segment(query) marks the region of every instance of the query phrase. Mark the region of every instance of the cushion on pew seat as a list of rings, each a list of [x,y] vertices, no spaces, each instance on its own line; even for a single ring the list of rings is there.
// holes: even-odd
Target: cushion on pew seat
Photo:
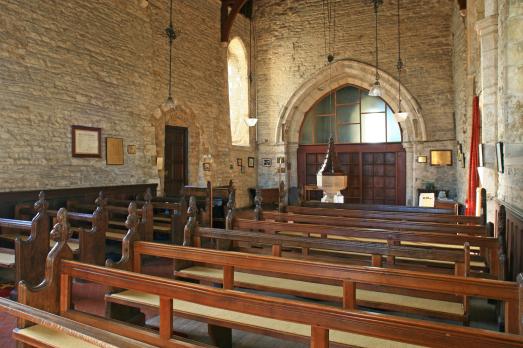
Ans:
[[[446,313],[456,315],[464,315],[464,307],[462,303],[437,300],[369,290],[356,289],[356,300],[380,303],[385,303],[398,306],[422,309],[430,311]],[[254,274],[235,271],[234,274],[235,281],[241,283],[267,287],[269,283],[271,287],[294,291],[298,291],[341,298],[343,297],[343,290],[341,286],[330,285],[275,277]],[[185,274],[193,276],[223,279],[223,270],[215,268],[199,266],[194,266],[177,272],[178,276]]]
[[[163,225],[153,224],[154,230],[161,232],[170,232],[170,227],[165,225]],[[108,224],[116,226],[126,227],[125,222],[121,221],[114,221],[112,220],[108,222],[110,223]]]
[[[0,248],[0,266],[6,268],[10,268],[14,267],[15,263],[15,256],[14,252],[10,250],[6,250],[2,248]]]
[[[22,329],[15,329],[15,336],[23,336],[35,341],[44,343],[46,346],[58,348],[90,348],[99,347],[95,345],[78,338],[68,335],[65,333],[56,331],[40,325],[35,325],[30,327]]]
[[[211,318],[230,322],[241,325],[247,325],[279,332],[309,337],[311,329],[309,325],[290,322],[227,310],[174,299],[173,302],[173,308],[175,312],[190,314],[191,315]],[[378,347],[389,348],[417,348],[422,346],[420,346],[367,336],[332,330],[330,332],[330,341],[333,342],[359,347],[370,348]],[[159,307],[159,300],[158,296],[131,290],[127,290],[120,293],[111,294],[110,297],[126,302],[153,307]]]
[[[404,260],[422,262],[445,265],[453,266],[454,262],[450,261],[438,260],[429,259],[415,258],[396,256],[395,259],[398,260]],[[335,254],[352,255],[366,256],[370,255],[366,253],[350,252],[326,249],[308,249],[313,252],[314,250],[329,253]],[[472,267],[485,268],[487,264],[483,261],[470,261],[470,264]]]
[[[110,231],[106,232],[106,239],[114,240],[118,241],[122,241],[126,233],[127,232],[122,230],[121,232],[114,231]]]

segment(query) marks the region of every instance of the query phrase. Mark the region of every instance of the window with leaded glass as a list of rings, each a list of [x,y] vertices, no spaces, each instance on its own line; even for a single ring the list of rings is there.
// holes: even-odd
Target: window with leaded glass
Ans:
[[[402,141],[400,125],[394,120],[394,113],[382,98],[369,96],[367,90],[348,85],[333,91],[320,100],[307,112],[300,131],[300,144],[304,145],[317,144],[326,144],[332,135],[337,143],[345,144],[358,143],[398,143]]]

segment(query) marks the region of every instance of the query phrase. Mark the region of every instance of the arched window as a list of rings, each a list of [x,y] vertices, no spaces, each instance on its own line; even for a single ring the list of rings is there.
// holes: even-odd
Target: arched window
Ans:
[[[319,101],[307,112],[300,131],[300,144],[306,145],[313,144],[327,144],[331,135],[337,143],[343,144],[360,143],[397,143],[402,141],[401,130],[394,118],[394,113],[382,98],[369,96],[368,91],[354,86],[348,85],[333,91]]]
[[[228,50],[228,84],[230,115],[230,121],[232,145],[245,146],[249,146],[249,128],[245,122],[249,115],[248,71],[248,65],[246,51],[241,39],[236,37],[229,43]]]

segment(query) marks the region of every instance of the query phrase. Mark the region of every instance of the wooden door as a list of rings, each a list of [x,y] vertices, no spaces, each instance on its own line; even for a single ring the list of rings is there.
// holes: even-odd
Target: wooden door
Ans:
[[[188,133],[187,128],[170,126],[166,126],[165,133],[165,172],[164,176],[165,184],[165,196],[178,196],[184,185],[187,185],[188,179]]]
[[[348,188],[342,191],[346,203],[391,204],[404,205],[406,197],[406,166],[405,153],[401,144],[340,144],[335,146],[340,166],[348,176]],[[316,184],[316,174],[323,162],[327,148],[326,145],[301,145],[298,150],[298,174],[300,186]],[[310,194],[310,199],[317,200],[321,199],[322,195],[321,191],[315,191]]]

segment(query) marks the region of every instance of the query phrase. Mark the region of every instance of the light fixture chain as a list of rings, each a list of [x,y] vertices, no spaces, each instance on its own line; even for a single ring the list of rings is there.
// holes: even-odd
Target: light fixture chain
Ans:
[[[169,22],[169,26],[165,29],[166,35],[169,41],[169,84],[168,89],[169,93],[169,97],[172,97],[172,50],[173,42],[176,38],[176,33],[173,26],[173,0],[170,0]]]

